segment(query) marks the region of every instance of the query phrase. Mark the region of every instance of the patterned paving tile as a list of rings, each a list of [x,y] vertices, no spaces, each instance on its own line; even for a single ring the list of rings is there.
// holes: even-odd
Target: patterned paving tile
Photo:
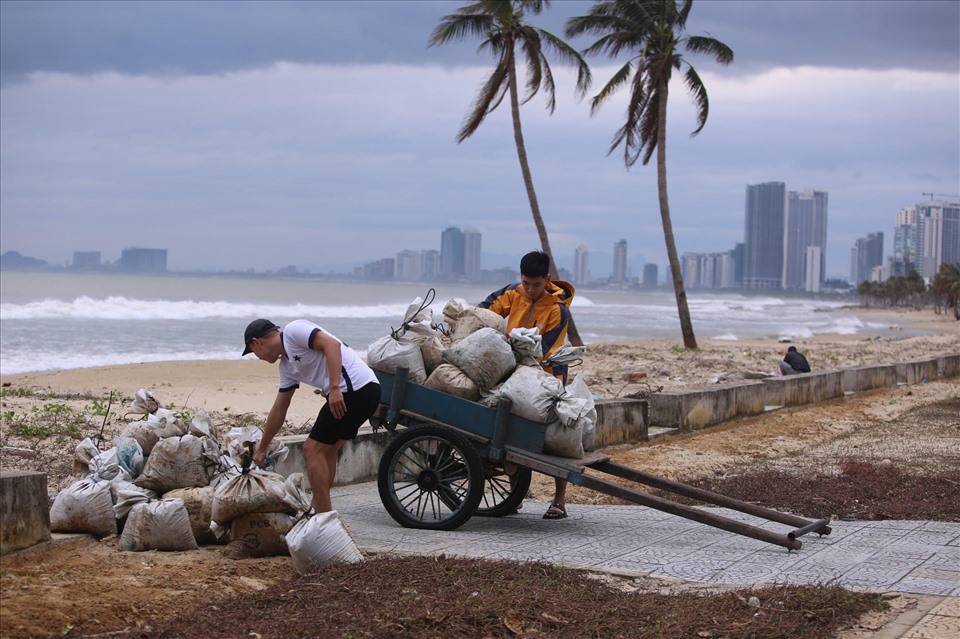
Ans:
[[[832,522],[833,534],[824,537],[804,536],[803,547],[797,552],[640,506],[576,506],[567,520],[543,521],[540,512],[547,504],[526,501],[521,514],[500,518],[473,517],[456,531],[427,531],[402,528],[384,510],[374,483],[363,485],[334,489],[333,499],[349,532],[362,548],[394,549],[412,552],[432,552],[614,568],[691,581],[722,584],[787,583],[833,583],[933,595],[960,595],[960,524],[939,522]],[[718,514],[769,530],[783,527],[726,509],[710,509]]]

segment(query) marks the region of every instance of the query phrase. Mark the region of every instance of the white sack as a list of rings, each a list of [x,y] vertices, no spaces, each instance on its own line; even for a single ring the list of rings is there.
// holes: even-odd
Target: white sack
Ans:
[[[315,515],[296,524],[286,536],[287,546],[297,572],[302,575],[313,573],[336,562],[355,563],[363,561],[363,556],[356,544],[340,520],[336,510]]]
[[[198,544],[208,544],[217,543],[217,538],[210,529],[213,497],[215,490],[212,486],[176,489],[163,494],[163,500],[179,499],[183,501],[189,518],[190,527]]]
[[[542,344],[542,338],[538,328],[527,328],[519,327],[510,331],[509,336],[509,342],[518,363],[522,365],[539,365],[539,359],[543,357]]]
[[[512,401],[511,413],[532,421],[545,424],[551,423],[557,419],[556,406],[564,394],[564,388],[561,381],[538,367],[524,366],[519,366],[501,386],[499,393]]]
[[[453,345],[442,353],[444,361],[455,366],[465,373],[482,390],[490,389],[508,375],[516,366],[516,359],[505,335],[493,328],[484,327],[469,335],[458,342],[455,340]]]
[[[219,458],[218,445],[207,437],[199,438],[190,434],[179,437],[170,437],[160,440],[154,447],[141,474],[134,480],[135,484],[164,493],[177,488],[204,486],[209,483],[212,470]]]
[[[118,478],[126,480],[133,479],[129,474],[121,475],[121,470],[117,458],[117,450],[115,446],[105,451],[97,453],[89,462],[89,470],[92,474],[93,478],[99,480],[112,480]]]
[[[425,387],[433,389],[471,401],[475,401],[480,398],[481,392],[478,386],[462,371],[451,364],[441,364],[431,374],[424,383]]]
[[[159,438],[180,436],[186,433],[186,428],[180,416],[176,413],[168,409],[162,408],[158,408],[155,412],[147,416],[147,423],[149,427],[153,429]]]
[[[219,439],[218,434],[211,418],[205,411],[201,410],[194,415],[188,428],[188,433],[200,437],[204,436],[209,437],[215,440]]]
[[[145,457],[141,445],[134,437],[122,436],[116,436],[114,442],[116,453],[116,458],[123,474],[126,475],[125,479],[132,479],[136,477],[141,473],[145,463]]]
[[[138,504],[132,508],[128,516],[119,544],[121,549],[129,551],[145,551],[150,550],[173,551],[191,550],[199,548],[190,526],[189,516],[182,499],[166,499],[144,504]]]
[[[367,362],[371,368],[395,375],[397,368],[408,368],[408,380],[418,384],[423,384],[427,376],[419,345],[409,339],[403,338],[396,339],[389,335],[377,339],[368,346],[367,355]]]
[[[75,467],[78,471],[90,468],[90,464],[92,459],[101,453],[91,438],[87,437],[78,443],[75,449]]]
[[[289,554],[285,535],[291,530],[295,522],[295,518],[289,514],[281,513],[253,513],[239,516],[231,521],[227,546],[227,554],[232,558],[238,559],[243,558],[274,556],[284,556]]]
[[[153,448],[160,439],[160,437],[155,429],[145,421],[139,421],[128,424],[122,431],[120,436],[133,438],[138,442],[145,457],[149,456]]]
[[[152,392],[146,389],[141,389],[136,393],[135,397],[129,405],[128,410],[133,413],[142,414],[152,414],[161,406],[154,396]]]
[[[131,509],[136,505],[142,503],[147,503],[154,500],[159,499],[160,495],[155,491],[138,486],[130,481],[125,480],[111,481],[111,492],[113,503],[113,507],[116,519],[121,520],[127,517]]]
[[[506,319],[494,312],[488,309],[470,307],[462,310],[457,320],[456,326],[451,335],[454,343],[464,339],[482,328],[491,328],[501,333],[505,333],[506,325]]]
[[[448,334],[452,336],[456,332],[457,324],[465,309],[464,305],[458,299],[450,299],[444,307],[442,312],[447,329]]]
[[[593,393],[589,388],[582,373],[578,373],[572,382],[565,387],[566,394],[558,407],[559,419],[564,420],[564,414],[568,418],[575,413],[572,408],[574,404],[567,399],[575,399],[583,402],[583,406],[577,413],[573,421],[566,424],[578,426],[582,429],[582,444],[585,451],[594,451],[595,433],[597,414]]]
[[[291,474],[285,478],[283,482],[287,497],[287,503],[293,505],[298,513],[310,511],[313,493],[308,479],[303,473],[297,472]]]
[[[426,374],[429,377],[439,366],[443,364],[442,352],[452,345],[452,340],[447,336],[440,334],[429,336],[414,336],[411,338],[415,343],[419,344]]]
[[[277,474],[253,468],[246,474],[242,474],[221,483],[215,490],[211,512],[211,528],[216,532],[227,523],[242,515],[254,513],[273,512],[283,512],[292,513],[296,508],[288,502],[283,477]]]
[[[583,443],[583,429],[579,426],[568,427],[563,425],[559,420],[548,424],[545,434],[544,453],[565,457],[576,458],[583,457],[584,452]]]
[[[104,480],[98,481],[91,478],[87,478],[74,483],[58,493],[50,510],[50,531],[55,532],[89,533],[102,538],[117,533],[116,517],[114,513],[110,482]]]
[[[233,427],[226,434],[223,439],[225,451],[230,460],[221,459],[221,466],[227,460],[231,466],[241,467],[244,455],[248,452],[245,442],[252,442],[255,451],[262,438],[262,431],[256,426],[249,425],[241,427]],[[269,469],[274,467],[286,458],[289,453],[289,449],[280,439],[275,437],[269,444],[264,461],[263,467]]]

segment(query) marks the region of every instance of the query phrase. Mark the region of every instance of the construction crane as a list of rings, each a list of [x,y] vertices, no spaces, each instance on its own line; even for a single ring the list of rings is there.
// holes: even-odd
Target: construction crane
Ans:
[[[960,195],[954,194],[949,194],[927,193],[922,193],[923,196],[928,196],[932,200],[937,196],[947,198],[951,198],[955,200],[960,200]]]

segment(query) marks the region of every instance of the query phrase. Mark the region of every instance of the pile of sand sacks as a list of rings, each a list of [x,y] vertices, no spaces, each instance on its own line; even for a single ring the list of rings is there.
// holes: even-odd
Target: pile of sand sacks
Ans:
[[[112,448],[101,451],[89,437],[76,446],[76,463],[91,473],[57,494],[49,512],[52,532],[89,533],[101,538],[119,534],[119,547],[129,551],[163,550],[174,551],[195,549],[202,544],[225,544],[225,555],[235,558],[292,555],[298,571],[309,572],[335,561],[361,561],[362,556],[335,512],[313,516],[310,510],[310,487],[301,472],[285,477],[270,471],[251,467],[253,454],[263,433],[256,426],[234,427],[221,437],[207,414],[201,411],[187,425],[179,414],[162,407],[149,390],[140,390],[128,410],[143,417],[131,423],[114,439]],[[270,469],[285,458],[289,450],[275,440],[268,450],[265,466]]]
[[[368,347],[367,361],[372,368],[394,375],[399,368],[407,368],[409,381],[494,408],[502,396],[512,401],[511,413],[546,426],[545,453],[580,459],[586,450],[592,450],[596,417],[593,396],[580,374],[567,387],[557,378],[545,372],[536,360],[542,356],[541,337],[537,329],[515,329],[505,334],[506,320],[490,310],[466,306],[457,300],[451,300],[443,307],[441,323],[434,321],[432,308],[419,297],[409,306],[400,328],[375,341]],[[562,363],[579,356],[577,349],[565,348],[562,356],[544,363]]]

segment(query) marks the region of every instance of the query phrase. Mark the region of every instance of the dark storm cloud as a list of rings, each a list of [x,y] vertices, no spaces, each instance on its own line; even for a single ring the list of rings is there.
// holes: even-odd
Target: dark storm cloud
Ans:
[[[441,51],[427,47],[430,34],[442,16],[455,11],[463,2],[81,2],[0,2],[0,71],[4,82],[14,81],[33,71],[55,71],[82,75],[108,71],[132,74],[216,74],[272,65],[276,61],[331,64],[354,63],[428,63],[449,65],[486,63],[478,59],[474,43],[446,47]],[[960,68],[960,3],[953,1],[854,1],[752,2],[696,1],[689,24],[691,33],[708,33],[732,46],[737,62],[728,70],[733,73],[755,72],[768,67],[801,65],[872,69],[904,68],[951,72]],[[561,36],[566,19],[589,11],[590,2],[555,2],[533,22]],[[584,46],[588,40],[573,43]]]

